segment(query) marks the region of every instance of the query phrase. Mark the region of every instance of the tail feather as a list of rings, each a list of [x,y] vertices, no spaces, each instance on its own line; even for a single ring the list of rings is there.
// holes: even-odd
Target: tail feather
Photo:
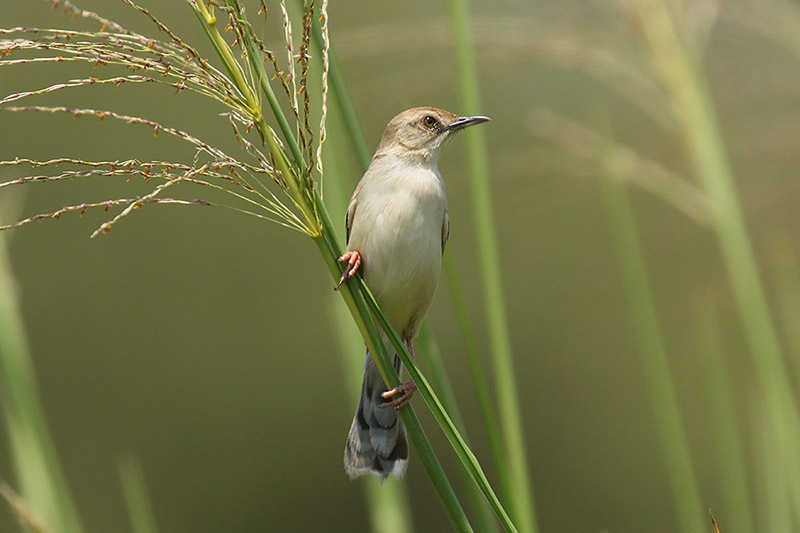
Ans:
[[[387,390],[378,370],[368,350],[364,366],[364,378],[358,406],[349,432],[344,455],[345,468],[351,480],[369,473],[383,480],[391,476],[399,479],[405,474],[408,458],[408,446],[406,432],[398,413],[392,409],[382,409],[381,405],[385,400],[380,395]],[[395,357],[395,366],[399,373],[399,359]]]

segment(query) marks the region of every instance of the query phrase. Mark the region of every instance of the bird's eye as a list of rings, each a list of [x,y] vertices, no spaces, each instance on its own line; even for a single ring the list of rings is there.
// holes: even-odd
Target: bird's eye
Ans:
[[[426,126],[430,128],[435,127],[437,124],[437,120],[433,117],[429,115],[430,116],[425,116],[423,120],[424,120],[425,127]]]

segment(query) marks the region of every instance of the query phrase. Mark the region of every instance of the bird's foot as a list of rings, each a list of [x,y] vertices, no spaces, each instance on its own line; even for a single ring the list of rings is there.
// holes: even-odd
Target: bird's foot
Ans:
[[[399,396],[391,401],[381,404],[381,408],[385,409],[389,408],[400,409],[409,403],[417,388],[415,381],[411,380],[381,394],[384,399],[388,399],[398,394],[403,393]]]
[[[344,271],[338,283],[334,288],[334,290],[338,290],[345,281],[355,276],[361,264],[361,254],[357,251],[349,251],[336,260],[341,263],[347,263],[344,269]]]

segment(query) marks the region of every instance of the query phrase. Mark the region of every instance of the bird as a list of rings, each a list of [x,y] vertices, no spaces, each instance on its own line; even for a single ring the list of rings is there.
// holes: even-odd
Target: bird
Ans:
[[[388,319],[414,357],[413,340],[430,305],[440,278],[442,255],[451,230],[444,182],[438,168],[440,152],[447,140],[464,128],[491,120],[485,116],[461,116],[433,107],[419,107],[404,111],[389,121],[367,170],[354,191],[346,213],[347,251],[337,260],[345,265],[337,289],[359,272]],[[364,362],[364,375],[358,406],[348,434],[344,457],[345,469],[351,480],[370,473],[384,482],[388,477],[403,478],[408,460],[408,441],[398,411],[409,403],[417,387],[412,379],[388,391],[368,348]],[[382,339],[390,356],[394,353],[394,368],[402,378],[400,360],[383,331]]]

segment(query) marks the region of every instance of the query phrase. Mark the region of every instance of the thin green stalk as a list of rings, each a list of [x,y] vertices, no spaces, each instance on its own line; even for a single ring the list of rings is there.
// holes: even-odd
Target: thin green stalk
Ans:
[[[369,307],[381,328],[387,336],[409,374],[416,384],[419,392],[424,399],[441,428],[473,482],[477,484],[492,508],[501,524],[508,531],[517,531],[516,527],[493,491],[479,463],[458,431],[425,377],[421,373],[416,363],[409,353],[404,343],[384,315],[362,278],[358,277],[354,279],[361,290]],[[399,412],[405,412],[405,408]]]
[[[413,408],[409,405],[399,411],[417,454],[431,481],[443,507],[456,531],[473,531],[422,428]],[[391,387],[399,386],[400,379],[391,362],[365,302],[364,288],[354,283],[347,283],[342,285],[340,292],[364,340],[373,356],[385,382]],[[340,256],[340,248],[322,238],[314,239],[331,273],[333,280],[337,280],[341,274],[336,258]],[[375,315],[382,317],[382,313],[378,310]],[[333,233],[325,231],[329,235]]]
[[[196,6],[195,13],[201,14],[201,22],[215,49],[225,65],[226,70],[233,74],[232,81],[245,98],[252,118],[275,161],[290,191],[292,200],[304,217],[309,234],[313,239],[318,233],[316,216],[309,208],[307,198],[304,194],[303,180],[299,177],[303,175],[304,161],[288,126],[288,122],[278,104],[261,61],[258,48],[245,32],[242,46],[246,48],[251,67],[257,74],[276,119],[281,126],[284,136],[288,135],[287,142],[292,150],[298,172],[294,172],[283,151],[265,121],[259,98],[253,88],[248,84],[241,66],[234,57],[229,46],[217,28],[217,20],[212,8],[207,8],[204,0],[199,0],[191,5]],[[227,0],[228,6],[237,11],[236,1]]]
[[[156,533],[158,529],[140,463],[133,456],[127,456],[120,459],[118,463],[118,468],[124,496],[130,518],[132,533]]]
[[[763,417],[762,412],[766,406],[762,404],[753,409],[753,414],[752,418],[755,422],[752,432],[755,446],[757,468],[756,469],[757,494],[761,511],[759,515],[758,531],[771,532],[781,532],[798,531],[794,525],[791,501],[785,485],[785,471],[781,456],[780,446],[775,441],[776,428],[772,427],[772,417]]]
[[[32,359],[27,344],[6,248],[6,238],[0,234],[0,401],[7,424],[11,458],[17,480],[19,493],[34,516],[54,531],[69,533],[78,533],[82,531],[82,526],[63,473],[59,465],[56,452],[50,436],[38,395]]]
[[[800,436],[800,417],[760,275],[724,147],[708,85],[702,73],[701,56],[687,37],[692,32],[677,27],[678,18],[665,2],[656,0],[629,0],[638,9],[641,26],[650,45],[652,56],[664,83],[670,92],[681,123],[687,150],[698,175],[712,203],[712,220],[735,296],[752,360],[765,401],[766,415],[772,418],[772,427],[779,428],[784,436],[777,444],[784,466],[783,470],[796,507],[796,517],[800,520]]]
[[[499,251],[493,214],[491,189],[489,183],[488,160],[483,130],[476,128],[465,133],[468,174],[472,191],[473,211],[476,231],[477,249],[481,250],[479,260],[495,377],[499,411],[506,450],[508,486],[502,487],[509,502],[512,515],[523,532],[537,532],[536,514],[523,431],[523,422],[515,376],[510,337],[503,293]],[[476,114],[480,112],[479,84],[473,47],[468,0],[450,0],[449,7],[459,74],[459,83],[463,112],[467,114]]]
[[[295,135],[279,103],[270,83],[270,78],[267,74],[262,61],[262,55],[256,44],[249,38],[245,38],[242,45],[246,52],[250,67],[256,74],[261,88],[266,98],[274,117],[278,124],[285,141],[289,147],[291,153],[295,163],[300,170],[299,174],[303,175],[305,171],[305,163],[299,146],[296,140]],[[237,1],[231,0],[226,0],[226,4],[233,9],[238,11]],[[198,0],[199,4],[204,0]]]
[[[794,364],[795,386],[800,388],[800,330],[796,327],[800,322],[800,267],[793,252],[791,237],[784,232],[776,232],[776,236],[772,240],[769,247],[772,252],[772,259],[774,278],[774,294],[777,295],[783,329],[791,359]]]
[[[457,404],[456,397],[447,373],[438,345],[428,322],[426,320],[420,329],[419,334],[415,343],[417,355],[427,368],[428,374],[435,390],[437,390],[447,413],[451,416],[458,430],[463,434],[465,440],[469,445],[469,440],[464,422]],[[476,528],[482,532],[497,531],[497,525],[494,519],[492,510],[479,489],[465,474],[465,487],[470,504],[475,513]]]
[[[502,443],[500,430],[493,409],[493,404],[480,359],[476,341],[472,331],[471,325],[459,280],[452,258],[448,252],[443,256],[443,263],[452,299],[464,346],[464,350],[469,367],[479,406],[484,427],[501,487],[510,487],[509,475]]]
[[[669,368],[667,352],[662,334],[641,248],[637,237],[634,217],[624,185],[614,180],[607,180],[607,194],[608,208],[618,252],[632,322],[643,364],[644,375],[650,395],[657,429],[664,456],[681,531],[693,533],[707,530],[706,518],[692,464],[688,443]]]
[[[251,39],[246,39],[244,45],[247,52],[247,58],[252,70],[256,73],[261,89],[267,100],[273,115],[288,146],[296,165],[298,166],[300,175],[304,175],[305,171],[305,162],[299,145],[296,139],[295,134],[279,103],[271,84],[271,77],[266,73],[259,49]],[[230,7],[237,3],[233,0],[225,0]]]
[[[233,56],[230,47],[220,33],[216,25],[217,19],[212,5],[210,9],[205,5],[205,0],[199,0],[193,4],[197,6],[195,13],[201,15],[204,23],[202,26],[219,57],[235,84],[240,90],[245,98],[252,113],[260,115],[260,109],[254,95],[245,79],[245,76],[240,65]]]
[[[346,130],[349,134],[359,162],[365,172],[371,159],[371,155],[353,103],[337,58],[333,50],[329,50],[329,78],[331,85],[331,91],[336,100],[338,106],[346,124]],[[315,24],[314,28],[316,32],[319,32],[319,26]],[[318,37],[316,42],[320,42]]]
[[[746,469],[747,461],[737,423],[736,403],[730,382],[729,373],[722,337],[722,330],[711,295],[706,295],[696,304],[694,323],[696,327],[700,352],[705,355],[709,402],[720,480],[719,486],[722,492],[726,511],[725,515],[727,523],[736,524],[734,530],[744,533],[754,531],[754,525],[750,493]]]
[[[234,78],[234,72],[229,64],[227,63],[225,55],[223,55],[222,50],[219,46],[218,42],[211,32],[204,16],[202,15],[200,10],[193,10],[192,10],[197,18],[200,25],[209,41],[212,45],[212,47],[217,55],[220,62],[230,78]]]

